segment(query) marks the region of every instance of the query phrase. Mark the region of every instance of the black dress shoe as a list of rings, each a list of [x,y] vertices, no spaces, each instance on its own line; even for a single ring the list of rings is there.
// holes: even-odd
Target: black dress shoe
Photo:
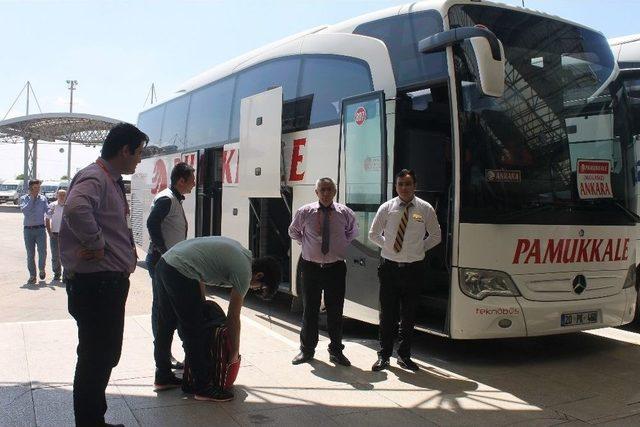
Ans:
[[[419,371],[419,366],[408,357],[398,357],[398,365],[402,368],[407,369],[413,371]]]
[[[351,366],[351,363],[347,357],[341,352],[339,353],[330,353],[330,362],[340,365],[348,367]]]
[[[388,368],[389,366],[389,358],[384,358],[386,357],[379,356],[377,361],[374,363],[372,367],[372,371],[380,371]]]
[[[314,354],[312,353],[305,353],[301,351],[292,361],[292,364],[295,365],[301,364],[309,361],[313,359]]]

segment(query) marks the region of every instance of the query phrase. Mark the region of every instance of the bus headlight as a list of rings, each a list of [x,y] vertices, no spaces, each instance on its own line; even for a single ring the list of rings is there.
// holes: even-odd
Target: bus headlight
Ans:
[[[636,265],[632,264],[629,268],[627,273],[623,287],[623,289],[628,288],[634,287],[636,284]]]
[[[488,296],[521,296],[515,284],[509,275],[501,271],[461,268],[459,275],[460,290],[466,295],[475,299],[481,300]]]

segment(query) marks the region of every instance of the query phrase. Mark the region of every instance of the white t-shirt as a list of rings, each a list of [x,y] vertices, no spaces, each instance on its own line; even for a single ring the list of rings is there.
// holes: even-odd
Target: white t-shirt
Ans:
[[[64,205],[59,205],[57,201],[53,201],[55,202],[50,203],[48,207],[47,213],[44,215],[51,221],[51,231],[54,233],[59,233],[61,225]]]

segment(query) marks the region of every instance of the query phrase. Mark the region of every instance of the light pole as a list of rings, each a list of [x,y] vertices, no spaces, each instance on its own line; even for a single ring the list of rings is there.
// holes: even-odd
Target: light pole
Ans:
[[[66,82],[69,86],[68,88],[70,92],[70,113],[73,113],[73,91],[75,90],[78,83],[77,80],[66,80]],[[67,169],[67,178],[70,182],[71,178],[71,137],[70,135],[68,141],[67,162],[68,160]]]

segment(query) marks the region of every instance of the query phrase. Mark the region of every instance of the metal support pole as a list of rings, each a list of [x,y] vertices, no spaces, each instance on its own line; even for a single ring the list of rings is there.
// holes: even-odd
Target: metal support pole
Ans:
[[[31,90],[30,83],[31,82],[27,81],[26,106],[26,113],[27,117],[29,114],[29,110],[30,92]]]
[[[70,137],[68,141],[67,160],[67,180],[71,180],[70,170],[71,168],[70,163],[71,165],[71,141]]]
[[[29,171],[29,155],[30,151],[29,142],[28,138],[24,137],[24,148],[23,171],[23,191],[25,195],[28,191]],[[30,83],[31,82],[27,81],[26,103],[26,115],[29,116],[30,87]]]
[[[69,85],[70,97],[70,113],[74,112],[73,111],[73,91],[76,90],[76,85],[78,84],[77,80],[68,80],[65,82]],[[67,179],[71,181],[71,136],[68,140],[67,161]]]
[[[32,144],[32,148],[31,153],[32,151],[32,170],[31,172],[32,174],[30,179],[37,179],[37,145],[38,141],[34,137]]]
[[[25,136],[24,141],[24,146],[23,169],[23,194],[26,194],[28,190],[29,170],[29,141]]]

